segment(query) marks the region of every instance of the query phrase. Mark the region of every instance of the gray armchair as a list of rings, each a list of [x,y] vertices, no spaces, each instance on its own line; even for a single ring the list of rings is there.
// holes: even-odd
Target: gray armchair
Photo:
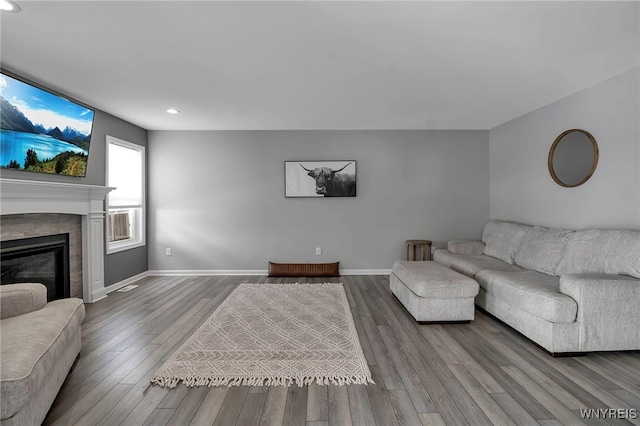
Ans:
[[[5,425],[36,425],[41,424],[79,353],[81,346],[81,324],[86,314],[82,300],[75,298],[62,299],[47,303],[47,289],[42,284],[26,283],[4,285],[0,286],[0,395],[0,424]]]

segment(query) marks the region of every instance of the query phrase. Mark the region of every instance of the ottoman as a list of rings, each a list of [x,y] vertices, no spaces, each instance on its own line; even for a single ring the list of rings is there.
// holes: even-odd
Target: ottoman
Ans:
[[[417,321],[422,323],[437,322],[468,322],[474,319],[475,306],[474,300],[479,291],[479,285],[475,280],[432,261],[395,261],[390,278],[390,288],[392,292]]]

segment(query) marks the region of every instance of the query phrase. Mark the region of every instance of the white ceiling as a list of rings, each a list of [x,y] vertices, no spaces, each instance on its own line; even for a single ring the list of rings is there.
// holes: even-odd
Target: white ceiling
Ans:
[[[1,14],[1,61],[5,68],[149,130],[324,129],[489,129],[639,65],[640,49],[640,10],[638,1],[449,2],[337,2],[91,1],[17,1],[23,12]],[[171,106],[183,112],[173,117],[164,111]]]

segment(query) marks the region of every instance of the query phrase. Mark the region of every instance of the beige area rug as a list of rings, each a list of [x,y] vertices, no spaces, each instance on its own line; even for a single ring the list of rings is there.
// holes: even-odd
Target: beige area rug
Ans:
[[[279,385],[288,386],[295,383],[299,386],[315,383],[323,385],[363,384],[372,383],[371,374],[359,342],[355,326],[343,286],[340,282],[319,284],[240,284],[205,322],[156,373],[151,382],[160,386],[174,388],[182,381],[186,386],[261,386]]]

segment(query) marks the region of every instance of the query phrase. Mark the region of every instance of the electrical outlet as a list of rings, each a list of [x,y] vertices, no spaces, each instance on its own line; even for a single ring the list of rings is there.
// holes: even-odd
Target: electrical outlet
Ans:
[[[166,251],[166,256],[172,256],[172,249],[170,248],[166,248],[165,253]]]
[[[322,248],[320,247],[316,247],[316,255],[320,256],[321,254],[322,256]]]

